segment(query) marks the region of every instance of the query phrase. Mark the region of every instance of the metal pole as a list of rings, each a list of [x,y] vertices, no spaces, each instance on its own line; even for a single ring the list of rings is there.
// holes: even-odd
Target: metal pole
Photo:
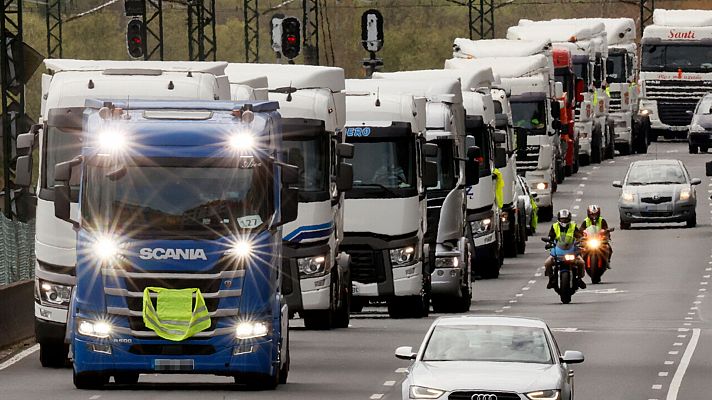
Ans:
[[[259,0],[244,0],[244,34],[245,56],[246,63],[254,63],[259,62]]]
[[[641,36],[644,29],[652,19],[655,6],[655,0],[640,0],[640,29],[639,31]]]
[[[61,0],[47,0],[46,5],[46,16],[47,38],[47,58],[63,58],[62,39],[62,29],[61,6]]]
[[[188,2],[188,23],[189,45],[189,59],[193,61],[197,60],[202,61],[209,59],[216,60],[216,37],[215,4],[215,0],[192,0]]]
[[[146,11],[143,16],[143,20],[146,34],[146,45],[145,43],[146,50],[144,53],[144,60],[151,60],[157,52],[158,55],[158,60],[164,60],[163,27],[162,0],[146,0]],[[153,43],[152,47],[149,47],[149,41]]]
[[[303,8],[302,29],[304,60],[305,64],[310,65],[319,65],[319,22],[318,15],[319,11],[318,0],[303,0],[302,4]]]

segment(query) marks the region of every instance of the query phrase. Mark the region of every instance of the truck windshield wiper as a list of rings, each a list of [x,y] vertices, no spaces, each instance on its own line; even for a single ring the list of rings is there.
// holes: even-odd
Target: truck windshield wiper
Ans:
[[[390,188],[384,185],[378,183],[374,183],[368,182],[370,183],[361,183],[354,185],[357,186],[372,186],[380,188],[395,197],[398,197],[398,194]]]

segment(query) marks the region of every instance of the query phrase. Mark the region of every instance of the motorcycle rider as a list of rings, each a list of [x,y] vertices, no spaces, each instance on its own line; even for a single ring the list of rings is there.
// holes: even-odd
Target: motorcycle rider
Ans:
[[[610,237],[609,228],[607,221],[601,216],[601,208],[597,205],[589,205],[587,209],[587,218],[581,223],[580,228],[581,232],[592,226],[596,226],[600,229],[604,229],[607,242],[608,255],[607,253],[608,261],[608,269],[610,269],[610,263],[612,255],[612,249],[610,241]]]
[[[562,209],[557,214],[557,221],[551,227],[548,235],[551,242],[561,242],[569,244],[573,244],[581,239],[582,233],[577,227],[575,222],[572,222],[571,212],[567,209]],[[553,272],[553,267],[555,263],[554,257],[550,255],[546,260],[544,264],[545,268],[545,275],[549,277],[549,281],[547,285],[547,290],[556,287],[557,282],[557,278]],[[577,267],[577,276],[576,281],[578,287],[582,289],[586,289],[586,285],[582,278],[585,273],[585,264],[583,258],[579,255],[576,256],[575,264]]]

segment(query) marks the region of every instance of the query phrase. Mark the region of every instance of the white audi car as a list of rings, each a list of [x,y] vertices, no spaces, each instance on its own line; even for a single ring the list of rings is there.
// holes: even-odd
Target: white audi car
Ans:
[[[529,318],[482,316],[442,317],[433,322],[422,343],[419,351],[415,353],[411,347],[399,347],[395,353],[397,358],[414,360],[402,385],[402,399],[493,400],[573,400],[573,372],[569,365],[584,362],[583,353],[576,351],[567,351],[561,354],[550,330],[544,321]]]

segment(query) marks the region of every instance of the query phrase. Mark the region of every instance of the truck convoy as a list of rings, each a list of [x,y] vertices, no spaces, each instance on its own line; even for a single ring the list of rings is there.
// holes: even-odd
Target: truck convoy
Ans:
[[[533,191],[537,193],[537,203],[541,220],[550,220],[553,215],[553,190],[555,183],[556,150],[560,143],[558,133],[556,119],[560,110],[558,101],[552,101],[550,75],[551,67],[544,54],[524,57],[499,57],[472,59],[454,58],[446,61],[445,67],[449,69],[463,69],[489,67],[500,76],[502,85],[510,94],[509,98],[516,135],[517,161],[518,172],[524,175]]]
[[[75,280],[75,266],[77,261],[75,233],[71,224],[57,219],[52,211],[55,198],[55,164],[73,159],[80,153],[82,143],[81,126],[85,101],[89,98],[119,98],[130,102],[131,98],[160,99],[230,100],[229,85],[224,73],[227,62],[155,62],[93,61],[48,59],[44,61],[48,72],[42,75],[41,132],[38,139],[40,150],[36,227],[35,334],[40,347],[40,359],[43,366],[62,366],[66,360],[68,348],[64,341],[70,297]],[[77,212],[78,185],[73,183],[71,196],[73,213]]]
[[[87,100],[82,131],[81,154],[54,166],[54,215],[77,230],[76,286],[71,297],[69,333],[72,345],[74,385],[80,389],[101,388],[112,375],[117,383],[137,383],[140,373],[186,373],[234,376],[236,383],[269,390],[286,381],[289,370],[288,310],[280,291],[281,227],[296,218],[297,210],[296,168],[284,163],[281,144],[280,119],[277,102],[155,101]],[[72,182],[79,177],[78,214],[71,213]]]
[[[693,111],[697,103],[704,95],[712,90],[712,26],[712,10],[669,10],[657,8],[653,14],[653,24],[644,28],[641,41],[642,60],[640,70],[641,91],[640,106],[641,113],[650,116],[651,140],[656,140],[660,133],[669,138],[686,138]]]
[[[613,124],[608,118],[608,96],[602,86],[605,69],[605,58],[607,54],[605,26],[600,23],[582,22],[578,23],[573,20],[539,21],[520,20],[519,25],[508,29],[507,37],[511,39],[521,39],[525,40],[542,39],[550,40],[555,48],[566,49],[571,53],[573,67],[577,78],[576,91],[582,94],[577,96],[576,120],[575,128],[578,132],[580,164],[585,165],[591,162],[600,163],[604,158],[613,156]]]
[[[426,158],[438,156],[437,145],[426,143],[426,101],[424,97],[381,92],[370,80],[346,80],[346,142],[355,145],[353,164],[354,174],[353,189],[346,194],[344,217],[344,240],[341,246],[351,257],[352,309],[358,311],[370,301],[386,301],[390,317],[423,317],[429,314],[431,291],[429,249],[423,238],[427,230],[426,188],[437,186],[437,165]]]
[[[344,193],[352,184],[352,167],[342,160],[353,155],[353,146],[345,143],[343,130],[346,119],[343,69],[334,67],[264,64],[229,64],[226,70],[233,90],[233,100],[249,100],[240,98],[240,93],[251,94],[243,87],[258,84],[265,86],[251,88],[258,91],[269,91],[269,100],[279,101],[282,120],[283,147],[288,163],[299,167],[299,208],[298,219],[284,226],[283,270],[282,291],[289,307],[290,314],[299,313],[308,329],[348,328],[351,286],[348,255],[340,250],[343,234],[343,215]],[[267,76],[265,81],[259,80],[260,76]]]

